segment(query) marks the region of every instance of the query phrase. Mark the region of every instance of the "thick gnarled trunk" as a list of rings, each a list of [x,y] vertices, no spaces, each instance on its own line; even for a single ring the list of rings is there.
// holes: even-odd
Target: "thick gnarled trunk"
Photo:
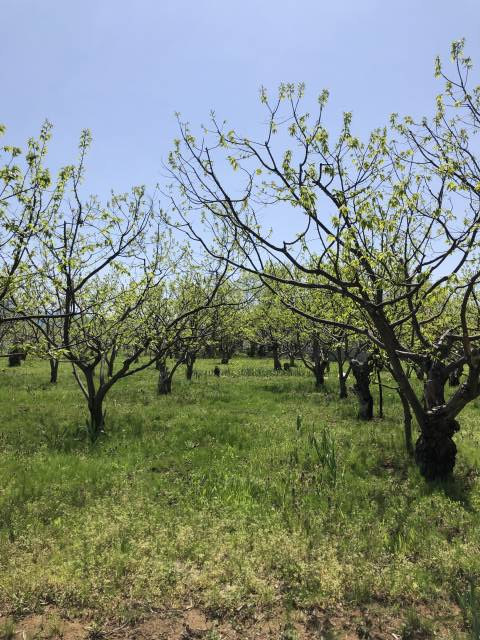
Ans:
[[[415,445],[415,459],[423,476],[428,480],[447,477],[454,469],[457,449],[452,437],[459,428],[458,422],[451,415],[446,406],[445,399],[445,385],[449,376],[448,368],[439,360],[435,359],[426,361],[426,377],[424,385],[424,405],[426,414],[420,425],[421,433]]]
[[[20,366],[22,361],[26,359],[26,354],[22,347],[18,345],[14,345],[8,357],[8,366],[13,367]]]
[[[380,418],[384,418],[383,407],[383,386],[382,382],[380,369],[377,369],[377,381],[379,393],[378,410],[378,417]]]
[[[325,374],[328,364],[328,360],[322,360],[315,364],[314,368],[315,382],[316,389],[320,389],[324,388],[325,382]]]
[[[415,450],[415,459],[421,473],[427,480],[447,477],[454,470],[457,449],[452,437],[459,429],[458,422],[450,416],[445,406],[438,406],[428,411],[425,419],[421,425],[421,434],[416,443]]]
[[[398,352],[399,348],[399,343],[392,329],[380,314],[374,314],[372,318],[383,340],[389,359],[390,369],[406,401],[417,419],[421,432],[415,446],[415,459],[423,476],[429,480],[444,478],[450,474],[455,465],[456,447],[452,439],[453,435],[458,428],[458,424],[445,407],[444,394],[444,387],[448,374],[448,370],[439,360],[433,361],[427,359],[422,369],[427,374],[424,389],[424,400],[422,404],[408,380],[402,366]],[[416,370],[421,371],[418,366]]]
[[[353,389],[358,399],[359,404],[358,417],[363,420],[367,421],[373,419],[373,397],[370,390],[370,376],[372,368],[369,360],[362,362],[355,359],[351,361],[351,366],[352,372],[355,378],[355,383]]]
[[[323,389],[325,382],[325,373],[328,367],[329,363],[328,359],[325,357],[320,345],[318,338],[314,337],[312,341],[312,354],[313,366],[309,367],[312,371],[315,377],[315,385],[317,389]]]

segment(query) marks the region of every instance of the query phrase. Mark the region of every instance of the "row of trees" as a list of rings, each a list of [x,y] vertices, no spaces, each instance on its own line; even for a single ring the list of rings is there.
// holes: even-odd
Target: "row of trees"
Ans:
[[[38,140],[29,140],[25,155],[17,147],[3,146],[3,164],[0,174],[0,239],[2,264],[0,272],[0,329],[3,341],[49,359],[52,383],[57,380],[59,360],[68,362],[88,405],[90,435],[94,440],[105,428],[104,401],[110,389],[120,380],[157,363],[160,374],[159,388],[169,383],[164,361],[172,352],[193,353],[201,332],[209,330],[202,322],[202,311],[216,307],[215,296],[231,275],[231,269],[219,262],[204,264],[191,254],[188,246],[176,242],[168,228],[161,224],[143,187],[135,187],[127,194],[115,194],[103,205],[96,197],[83,198],[81,192],[90,137],[87,131],[81,135],[78,163],[61,168],[55,181],[44,164],[51,128],[47,122]]]
[[[452,45],[453,77],[448,76],[437,59],[436,74],[445,82],[432,119],[392,118],[390,128],[376,129],[365,142],[353,135],[351,113],[344,114],[340,132],[333,140],[323,123],[328,94],[321,93],[315,117],[302,110],[304,86],[282,85],[275,101],[260,93],[269,120],[263,140],[256,141],[235,132],[212,116],[212,124],[197,140],[187,123],[179,122],[181,135],[168,159],[172,178],[168,216],[142,186],[126,194],[113,194],[107,204],[80,195],[90,134],[82,133],[78,163],[62,168],[54,181],[44,163],[51,125],[45,124],[38,140],[30,140],[24,155],[17,147],[5,146],[0,187],[0,332],[27,321],[36,334],[29,347],[50,360],[53,378],[59,358],[69,363],[88,404],[92,436],[104,430],[104,399],[115,382],[153,365],[159,370],[159,392],[168,392],[178,363],[186,362],[190,377],[197,353],[215,340],[226,363],[241,335],[253,344],[270,345],[276,370],[281,367],[280,354],[301,358],[321,386],[329,358],[338,362],[340,396],[346,396],[346,377],[351,370],[363,417],[371,417],[370,376],[385,368],[395,381],[408,425],[413,413],[420,429],[414,456],[425,478],[446,477],[453,469],[457,452],[453,440],[461,410],[480,394],[480,333],[477,289],[480,273],[477,237],[480,223],[480,166],[473,141],[480,124],[480,89],[469,87],[470,62],[460,41]],[[460,386],[446,399],[445,383],[458,377],[465,370]],[[272,214],[289,221],[283,232],[270,230]],[[370,355],[366,360],[346,361],[352,346]],[[421,392],[415,377],[425,379]]]
[[[261,95],[268,121],[264,137],[258,141],[236,132],[212,117],[211,126],[197,139],[187,123],[179,122],[181,136],[169,158],[174,187],[170,198],[177,215],[178,226],[199,242],[210,255],[257,276],[289,309],[321,326],[353,332],[383,354],[405,406],[415,417],[421,431],[414,454],[425,478],[444,477],[453,470],[457,451],[452,437],[459,428],[458,417],[463,408],[480,394],[479,312],[477,291],[480,269],[477,237],[480,225],[480,164],[476,154],[475,137],[480,128],[480,89],[469,82],[472,62],[464,53],[464,42],[454,42],[451,51],[453,71],[447,74],[437,58],[435,74],[445,82],[432,119],[391,118],[391,128],[376,129],[365,142],[353,134],[351,113],[345,113],[339,135],[333,139],[323,124],[328,92],[319,95],[317,112],[313,117],[302,109],[304,86],[283,85],[274,101],[263,90]],[[456,392],[446,399],[445,385],[451,373],[465,366],[466,377]],[[340,312],[335,320],[324,313],[324,304],[317,304],[316,295],[329,296]],[[270,232],[272,214],[289,219],[289,226],[280,233]],[[425,390],[421,394],[409,375],[412,367],[426,376]]]
[[[38,300],[43,299],[42,313],[26,314],[26,301],[21,305],[25,318],[5,323],[2,338],[3,351],[12,366],[19,365],[28,351],[50,361],[50,383],[57,383],[60,361],[67,362],[92,409],[92,422],[96,432],[103,429],[102,400],[115,381],[155,364],[159,374],[158,393],[170,393],[174,373],[184,363],[187,379],[192,379],[197,355],[218,357],[221,363],[227,364],[235,352],[244,351],[251,355],[267,355],[272,358],[272,368],[277,371],[296,366],[296,361],[302,361],[313,374],[316,388],[323,388],[328,361],[336,360],[339,365],[339,397],[347,397],[346,383],[350,367],[345,374],[342,368],[348,356],[359,351],[359,345],[349,346],[348,337],[320,330],[318,326],[291,312],[265,287],[254,287],[240,275],[236,280],[225,278],[220,282],[205,277],[203,270],[190,264],[189,273],[178,275],[146,292],[144,288],[138,289],[142,280],[135,280],[136,289],[109,276],[97,278],[85,301],[83,308],[73,313],[55,316],[51,305],[45,304],[46,284],[42,293],[36,292],[34,307],[38,307]],[[58,281],[54,300],[61,300],[63,289]],[[135,303],[135,315],[127,306]]]

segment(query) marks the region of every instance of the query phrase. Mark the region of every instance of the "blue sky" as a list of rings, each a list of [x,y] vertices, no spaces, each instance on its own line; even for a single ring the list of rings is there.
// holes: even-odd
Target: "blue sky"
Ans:
[[[354,111],[354,130],[362,134],[385,122],[392,111],[419,115],[431,112],[435,95],[441,87],[433,77],[433,59],[437,53],[448,59],[450,41],[466,36],[467,48],[480,70],[480,0],[337,0],[333,3],[320,0],[222,0],[2,0],[0,4],[1,100],[0,119],[8,128],[8,141],[21,146],[27,137],[35,134],[46,116],[54,123],[54,139],[51,146],[51,166],[72,162],[80,129],[91,128],[95,141],[88,162],[88,191],[104,195],[112,188],[125,191],[133,184],[145,183],[150,187],[162,178],[162,166],[177,132],[174,111],[178,111],[195,126],[207,121],[211,109],[244,133],[256,131],[265,118],[257,96],[261,84],[272,90],[282,81],[305,81],[311,100],[324,86],[331,91],[329,117],[334,123],[344,109]]]

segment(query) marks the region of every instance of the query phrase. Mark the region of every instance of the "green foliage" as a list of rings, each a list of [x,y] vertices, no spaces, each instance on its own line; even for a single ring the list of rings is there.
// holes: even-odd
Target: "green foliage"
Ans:
[[[429,640],[434,638],[436,634],[435,634],[433,626],[431,622],[418,614],[415,610],[411,609],[408,613],[406,621],[402,630],[401,639],[404,640]]]
[[[0,271],[0,302],[8,301],[11,309],[12,298],[25,284],[27,276],[32,279],[41,274],[29,271],[25,259],[27,248],[33,257],[38,247],[37,239],[48,235],[63,199],[66,186],[72,174],[72,167],[61,168],[56,179],[52,179],[49,168],[45,166],[52,126],[50,122],[45,121],[37,138],[29,138],[25,151],[14,145],[5,145],[0,148],[0,242],[2,249]],[[6,132],[3,124],[0,128],[0,136]]]
[[[308,473],[312,473],[314,477],[313,481],[327,484],[335,487],[339,478],[342,474],[338,467],[335,442],[329,430],[323,428],[319,438],[313,427],[309,429],[304,428],[301,417],[297,415],[296,430],[296,438],[295,445],[292,451],[290,460],[293,466],[301,469],[300,475],[303,481]]]
[[[14,640],[16,634],[15,630],[15,626],[12,620],[8,619],[7,620],[0,622],[0,640]]]
[[[287,623],[284,628],[281,634],[280,639],[281,640],[299,640],[299,636],[293,624],[289,623]]]
[[[101,625],[94,621],[93,623],[86,628],[87,632],[87,640],[103,640],[108,637],[106,633],[102,628]]]
[[[457,601],[462,611],[465,626],[469,631],[471,640],[480,640],[480,596],[474,579],[470,578],[468,582],[468,587],[465,591],[457,593]]]

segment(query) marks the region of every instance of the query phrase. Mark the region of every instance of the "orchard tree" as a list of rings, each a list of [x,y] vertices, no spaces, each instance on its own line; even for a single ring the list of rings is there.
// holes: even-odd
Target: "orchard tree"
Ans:
[[[173,278],[163,286],[156,289],[150,297],[147,309],[149,320],[145,325],[149,329],[143,340],[148,341],[151,334],[150,347],[155,358],[158,375],[157,392],[162,395],[171,394],[173,376],[180,365],[185,364],[187,379],[191,380],[197,355],[216,336],[218,315],[225,307],[224,288],[228,288],[229,284],[225,269],[212,271],[206,264],[194,264],[186,255],[182,269],[182,273]]]
[[[84,176],[85,157],[91,139],[86,132],[81,139],[79,164],[70,170],[68,186],[70,197],[54,214],[49,233],[42,237],[42,250],[30,255],[31,268],[44,279],[43,298],[30,298],[31,309],[25,304],[24,314],[31,318],[38,314],[39,305],[55,307],[58,302],[62,311],[62,325],[59,333],[49,334],[44,323],[38,321],[37,328],[44,335],[49,355],[54,353],[71,364],[74,376],[87,402],[89,414],[88,431],[93,441],[104,429],[105,421],[104,400],[111,388],[120,380],[144,369],[156,362],[160,354],[150,352],[155,336],[155,324],[148,312],[150,300],[154,292],[173,277],[186,252],[176,245],[170,234],[159,227],[152,204],[143,187],[134,187],[130,193],[115,195],[103,206],[94,196],[83,200],[79,189]],[[128,354],[109,376],[105,375],[104,366],[121,345],[128,346]],[[173,325],[194,312],[196,308],[186,307],[170,320]],[[209,293],[212,297],[226,268],[212,276],[213,288]],[[209,306],[210,297],[201,306]]]
[[[297,344],[297,333],[296,318],[293,313],[286,308],[275,294],[266,285],[256,289],[254,299],[248,314],[248,337],[254,342],[267,345],[272,355],[274,372],[282,370],[281,356],[286,352],[291,354],[291,344]]]
[[[293,296],[290,285],[283,285],[277,282],[275,287],[265,278],[264,283],[286,308],[297,316],[296,332],[297,342],[297,350],[305,365],[316,376],[316,387],[323,387],[325,372],[329,366],[330,358],[336,362],[339,387],[339,395],[341,399],[347,397],[347,380],[352,369],[351,363],[346,364],[349,359],[356,356],[368,347],[368,341],[355,339],[356,333],[347,327],[357,323],[359,328],[363,327],[362,317],[355,313],[355,307],[346,300],[336,298],[324,290],[315,286],[296,289]],[[328,323],[319,321],[317,315],[321,308],[323,319],[327,319]],[[311,278],[311,284],[316,285],[316,278]],[[353,335],[354,341],[349,340]],[[294,276],[301,277],[301,273]],[[311,263],[314,268],[315,261]],[[288,277],[289,273],[283,274]]]
[[[52,178],[50,171],[45,165],[52,125],[47,121],[42,127],[38,138],[29,138],[24,151],[15,145],[4,145],[0,150],[0,324],[26,318],[22,309],[16,308],[13,299],[19,288],[25,285],[26,281],[37,278],[37,274],[29,269],[27,257],[29,252],[34,252],[41,238],[49,234],[52,221],[63,199],[65,188],[72,170],[70,166],[61,169],[56,179]],[[0,124],[0,137],[6,133],[6,127]],[[56,309],[52,311],[58,316],[62,310]]]
[[[55,354],[70,363],[76,380],[87,402],[90,416],[89,431],[93,440],[104,430],[103,401],[110,388],[120,379],[140,368],[132,366],[144,348],[140,344],[124,361],[119,369],[108,379],[102,374],[105,361],[118,344],[130,344],[138,326],[142,322],[141,309],[151,288],[155,287],[165,275],[159,248],[151,249],[151,259],[135,257],[147,252],[144,245],[150,211],[144,211],[143,194],[142,190],[134,190],[131,196],[113,197],[107,208],[100,209],[95,201],[73,207],[64,213],[46,246],[48,257],[45,267],[44,276],[49,285],[46,290],[61,301],[64,311],[61,330],[52,335],[44,323],[38,322],[37,327],[47,341],[49,355]]]
[[[221,358],[221,364],[227,365],[235,352],[242,344],[245,337],[245,321],[243,311],[246,301],[246,293],[243,283],[231,279],[226,281],[218,292],[216,299],[216,306],[212,308],[209,320],[210,327],[209,334],[211,336],[210,343],[213,347],[217,349]]]
[[[329,354],[331,345],[330,336],[324,331],[322,331],[321,325],[314,323],[310,323],[304,329],[299,340],[299,352],[304,365],[312,372],[315,377],[315,385],[318,390],[324,388],[325,380],[325,373],[329,366]]]
[[[38,266],[36,278],[27,278],[12,297],[16,308],[26,314],[27,320],[21,323],[29,325],[29,337],[26,341],[26,351],[40,358],[48,359],[50,370],[50,384],[56,384],[58,380],[58,373],[61,354],[59,350],[62,340],[62,332],[64,316],[58,314],[58,310],[62,308],[62,299],[60,290],[55,288],[47,276],[49,269],[45,261],[47,257],[40,246],[37,252],[35,261]]]
[[[456,73],[451,80],[437,62],[437,74],[445,77],[445,90],[437,100],[437,112],[432,121],[392,120],[393,130],[389,136],[386,128],[375,130],[365,142],[353,134],[351,113],[344,114],[339,134],[334,139],[325,128],[323,115],[328,93],[320,94],[317,113],[312,117],[302,107],[304,86],[282,85],[276,99],[272,101],[264,90],[260,96],[269,117],[265,135],[260,141],[239,134],[213,118],[211,127],[197,140],[187,124],[180,122],[180,136],[170,157],[170,167],[179,191],[172,191],[172,203],[178,215],[179,225],[205,246],[213,232],[217,243],[210,245],[210,253],[269,281],[292,289],[292,299],[299,288],[320,289],[355,306],[364,326],[325,318],[321,308],[314,315],[317,321],[355,332],[384,352],[398,387],[421,428],[414,453],[421,472],[427,479],[446,477],[454,468],[456,452],[453,436],[459,427],[457,418],[462,409],[480,394],[480,355],[477,348],[478,324],[469,310],[475,305],[480,274],[477,237],[480,226],[480,169],[472,139],[480,128],[480,92],[467,84],[471,63],[459,43],[451,49]],[[431,322],[430,304],[438,289],[453,287],[461,300],[457,317],[447,333],[432,340],[423,331]],[[290,235],[271,233],[261,217],[265,212],[290,210]],[[424,365],[429,393],[426,405],[407,375],[406,364]],[[463,364],[467,370],[465,381],[447,401],[441,392],[444,377]],[[410,325],[418,338],[413,351],[402,342],[403,326]],[[448,359],[454,345],[460,350],[459,358]],[[279,265],[277,273],[265,267],[274,261]],[[225,174],[229,165],[234,176]]]
[[[11,316],[9,316],[9,321],[0,326],[1,330],[0,336],[5,352],[4,356],[8,358],[8,366],[13,367],[20,366],[22,361],[26,359],[28,346],[31,340],[31,332],[27,323],[22,320],[11,321]]]

